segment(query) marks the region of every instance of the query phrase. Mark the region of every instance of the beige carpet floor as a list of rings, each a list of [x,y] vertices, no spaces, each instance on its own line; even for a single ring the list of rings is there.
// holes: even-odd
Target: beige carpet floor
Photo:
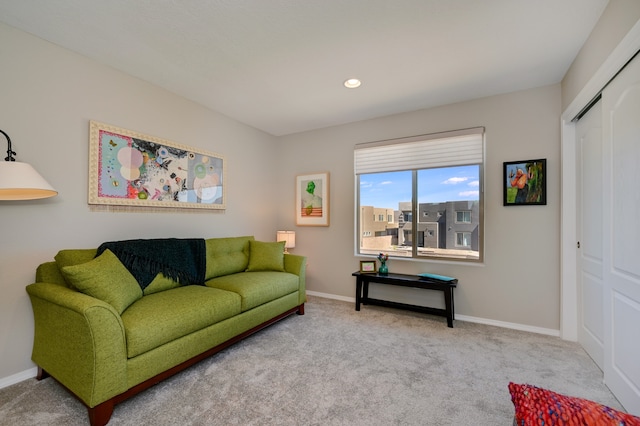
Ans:
[[[366,305],[357,313],[351,303],[310,296],[304,316],[292,316],[115,407],[110,425],[494,425],[511,425],[514,412],[507,386],[509,382],[528,383],[563,393],[586,398],[620,409],[620,405],[603,384],[601,371],[577,344],[548,336],[459,321],[455,321],[453,329],[447,327],[444,318]],[[88,425],[86,408],[50,378],[39,382],[31,379],[0,390],[0,425]]]

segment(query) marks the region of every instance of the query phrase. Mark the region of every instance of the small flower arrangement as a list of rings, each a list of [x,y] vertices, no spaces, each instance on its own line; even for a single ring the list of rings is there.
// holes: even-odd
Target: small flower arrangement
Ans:
[[[383,253],[379,253],[378,257],[376,258],[380,261],[381,265],[378,272],[379,275],[387,275],[388,273],[388,269],[386,265],[386,263],[389,258],[388,254]]]

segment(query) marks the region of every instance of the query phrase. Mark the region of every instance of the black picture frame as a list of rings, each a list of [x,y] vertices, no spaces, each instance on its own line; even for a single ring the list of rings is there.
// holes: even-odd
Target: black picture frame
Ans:
[[[509,206],[536,205],[547,205],[547,176],[546,159],[535,159],[531,160],[512,161],[503,163],[503,206]]]

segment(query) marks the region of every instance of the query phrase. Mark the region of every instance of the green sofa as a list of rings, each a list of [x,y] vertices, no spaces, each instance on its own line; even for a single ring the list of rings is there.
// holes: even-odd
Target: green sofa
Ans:
[[[283,253],[283,243],[262,243],[248,236],[244,237],[206,239],[206,269],[204,285],[183,285],[159,273],[143,291],[121,262],[108,250],[96,257],[97,249],[60,250],[53,262],[42,263],[36,270],[36,283],[26,286],[34,311],[35,332],[32,359],[38,366],[38,380],[52,376],[87,406],[90,422],[94,426],[108,423],[115,405],[130,397],[275,322],[292,314],[304,315],[306,257]]]

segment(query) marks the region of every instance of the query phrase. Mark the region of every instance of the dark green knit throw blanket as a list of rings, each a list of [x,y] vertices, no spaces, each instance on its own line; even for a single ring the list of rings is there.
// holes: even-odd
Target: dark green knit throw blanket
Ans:
[[[203,285],[206,271],[206,248],[204,239],[142,239],[107,242],[101,244],[97,251],[96,257],[107,249],[111,250],[135,277],[143,291],[151,283],[158,273],[162,274],[178,282],[182,285]]]

